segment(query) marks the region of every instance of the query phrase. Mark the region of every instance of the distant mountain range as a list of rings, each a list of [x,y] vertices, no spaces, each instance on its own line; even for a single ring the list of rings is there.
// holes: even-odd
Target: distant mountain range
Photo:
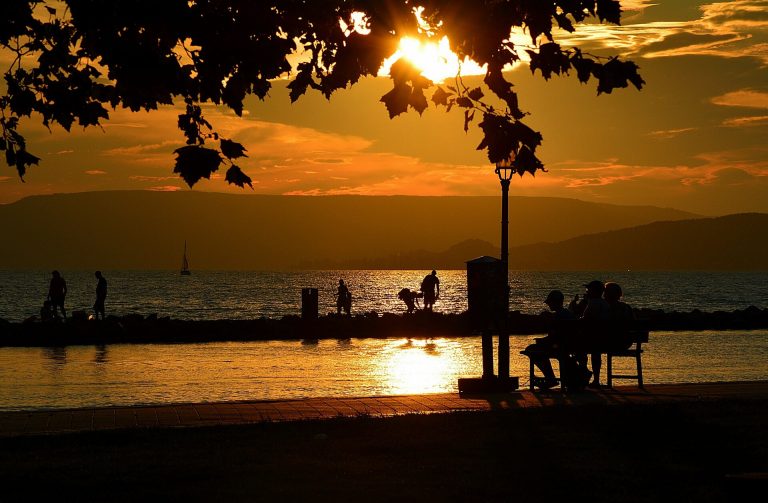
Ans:
[[[500,228],[500,197],[325,196],[321,197],[238,195],[197,192],[162,193],[143,191],[109,191],[31,197],[0,207],[0,268],[87,269],[173,269],[180,266],[183,244],[187,240],[192,270],[287,270],[299,268],[354,267],[463,268],[465,260],[481,254],[498,255]],[[557,198],[511,197],[509,234],[516,267],[576,268],[576,257],[595,254],[589,242],[577,241],[583,237],[661,221],[688,220],[699,216],[669,208],[612,205]],[[555,252],[560,246],[539,243],[569,242],[573,255],[566,261]],[[656,239],[652,253],[671,254],[667,241]],[[541,255],[541,259],[518,263],[519,256]],[[631,257],[639,257],[642,246],[631,247]],[[663,239],[674,239],[674,232]]]
[[[510,268],[520,270],[594,271],[653,270],[712,270],[735,271],[768,270],[768,214],[751,213],[690,220],[658,222],[630,228],[582,236],[555,243],[541,243],[510,248]],[[468,259],[484,255],[499,257],[498,248],[483,240],[466,240],[442,252],[414,251],[351,264],[353,267],[366,268],[441,269],[454,268]],[[331,269],[339,264],[323,264]]]

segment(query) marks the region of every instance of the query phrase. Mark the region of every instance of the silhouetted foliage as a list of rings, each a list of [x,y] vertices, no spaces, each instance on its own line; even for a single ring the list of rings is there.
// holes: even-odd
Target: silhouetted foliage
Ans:
[[[0,9],[0,47],[16,56],[4,74],[6,89],[0,100],[0,149],[22,179],[28,167],[38,163],[18,131],[19,117],[39,116],[46,128],[56,123],[69,131],[74,124],[90,127],[109,117],[108,109],[153,110],[183,98],[187,110],[179,116],[178,125],[188,145],[177,149],[175,171],[191,186],[218,169],[222,162],[230,165],[225,180],[241,187],[252,182],[231,160],[244,156],[244,146],[220,137],[204,117],[201,103],[223,104],[242,116],[244,99],[251,94],[264,100],[275,78],[289,76],[290,100],[295,101],[311,88],[329,98],[334,92],[354,84],[363,76],[376,75],[384,60],[394,53],[402,36],[439,39],[448,34],[453,52],[488,66],[483,84],[504,105],[501,109],[483,101],[487,94],[479,87],[467,88],[458,76],[454,86],[436,86],[403,58],[393,64],[390,73],[394,88],[381,98],[391,118],[414,108],[420,115],[429,106],[426,91],[432,87],[431,100],[436,106],[463,108],[465,131],[477,119],[484,138],[477,148],[486,150],[491,163],[515,156],[514,167],[520,175],[544,169],[535,152],[543,137],[521,122],[526,114],[519,108],[517,95],[502,72],[505,66],[519,61],[518,47],[508,40],[512,28],[524,28],[530,36],[530,69],[548,79],[574,70],[582,83],[596,78],[598,94],[633,85],[640,90],[644,82],[635,63],[585,54],[576,48],[561,47],[553,38],[553,26],[571,32],[588,17],[615,24],[621,22],[619,0],[420,0],[108,0],[62,0],[56,3],[39,0],[4,0]],[[293,69],[288,57],[299,53],[298,64]],[[421,6],[420,22],[413,10]]]

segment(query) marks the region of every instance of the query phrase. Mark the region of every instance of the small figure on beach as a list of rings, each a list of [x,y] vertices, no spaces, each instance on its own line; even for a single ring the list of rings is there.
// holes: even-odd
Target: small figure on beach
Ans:
[[[421,288],[420,289],[423,294],[424,302],[424,311],[432,311],[435,301],[439,299],[440,291],[440,282],[434,269],[432,272],[425,277],[421,284]]]
[[[58,309],[60,309],[65,320],[66,318],[66,311],[64,305],[65,299],[67,292],[67,287],[66,282],[57,269],[52,272],[52,278],[49,286],[48,299],[51,302],[53,311],[55,317],[58,317]]]
[[[346,315],[350,315],[351,311],[352,296],[347,286],[341,278],[339,284],[337,291],[337,314],[341,314],[343,309]]]
[[[553,387],[557,385],[558,381],[554,373],[550,359],[555,358],[559,358],[561,370],[565,365],[563,360],[569,356],[560,348],[560,342],[558,333],[554,330],[550,330],[547,336],[541,338],[537,338],[535,343],[530,345],[523,351],[540,370],[544,376],[544,381],[538,386],[545,390]],[[548,295],[544,302],[554,314],[553,320],[556,322],[562,320],[570,320],[575,318],[572,312],[564,307],[564,294],[559,290],[552,290]]]
[[[95,271],[95,277],[97,278],[96,295],[96,299],[93,307],[95,315],[95,319],[99,320],[99,315],[101,315],[101,319],[105,320],[105,301],[107,294],[107,282],[100,271]]]
[[[417,307],[418,303],[417,299],[423,296],[423,294],[419,292],[413,291],[408,288],[404,288],[399,291],[397,296],[401,300],[406,304],[407,308],[407,313],[412,314]]]

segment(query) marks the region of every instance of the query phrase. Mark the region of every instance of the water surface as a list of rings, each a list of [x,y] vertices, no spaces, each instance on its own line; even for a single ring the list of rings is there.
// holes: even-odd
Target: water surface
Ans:
[[[353,294],[353,313],[370,312],[403,312],[406,306],[396,297],[400,288],[418,289],[422,279],[430,271],[347,270],[342,271],[265,272],[239,271],[216,272],[195,270],[191,276],[181,276],[178,271],[103,271],[110,287],[105,309],[108,314],[151,313],[183,319],[252,319],[264,316],[274,318],[301,313],[301,288],[319,288],[319,313],[335,312],[335,293],[339,278],[344,278]],[[768,272],[535,272],[511,271],[509,277],[511,289],[510,309],[534,315],[545,309],[543,301],[550,289],[561,289],[569,300],[574,295],[583,293],[583,284],[593,279],[618,281],[624,289],[625,301],[635,307],[685,311],[696,309],[707,311],[743,309],[752,305],[762,308],[768,307]],[[38,313],[47,292],[51,271],[0,271],[0,318],[19,321]],[[466,271],[439,271],[441,297],[434,308],[439,312],[458,313],[466,310]],[[68,284],[67,308],[90,311],[94,301],[96,281],[92,271],[63,271],[62,273]]]
[[[60,348],[0,348],[0,410],[7,410],[216,401],[387,395],[415,393],[457,392],[457,378],[482,374],[480,338],[393,339],[322,340],[312,344],[293,341],[235,342],[231,343],[83,346]],[[663,383],[768,380],[768,330],[753,331],[653,332],[643,358],[646,383]],[[533,338],[515,335],[511,340],[511,374],[520,377],[523,387],[527,383],[528,359],[518,354]],[[633,359],[617,360],[617,367],[629,369]]]

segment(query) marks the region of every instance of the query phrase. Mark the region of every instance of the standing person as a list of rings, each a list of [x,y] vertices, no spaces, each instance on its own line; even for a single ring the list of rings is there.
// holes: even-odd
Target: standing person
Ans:
[[[95,271],[95,277],[97,278],[96,295],[96,300],[93,307],[95,314],[95,318],[99,320],[99,314],[101,314],[101,319],[105,320],[105,305],[104,305],[107,294],[107,281],[102,275],[101,271]]]
[[[421,284],[421,291],[423,292],[424,300],[424,311],[432,311],[435,301],[439,298],[440,290],[439,280],[436,271],[432,269],[432,272],[425,277]]]
[[[343,309],[347,315],[350,315],[351,309],[351,293],[348,288],[344,283],[343,279],[339,279],[339,285],[337,291],[337,314],[341,314],[342,310]]]
[[[65,298],[67,293],[67,287],[64,279],[56,269],[52,273],[52,278],[49,287],[48,298],[51,302],[53,311],[55,317],[58,317],[58,309],[59,307],[65,320],[66,318],[66,311],[64,305]]]

